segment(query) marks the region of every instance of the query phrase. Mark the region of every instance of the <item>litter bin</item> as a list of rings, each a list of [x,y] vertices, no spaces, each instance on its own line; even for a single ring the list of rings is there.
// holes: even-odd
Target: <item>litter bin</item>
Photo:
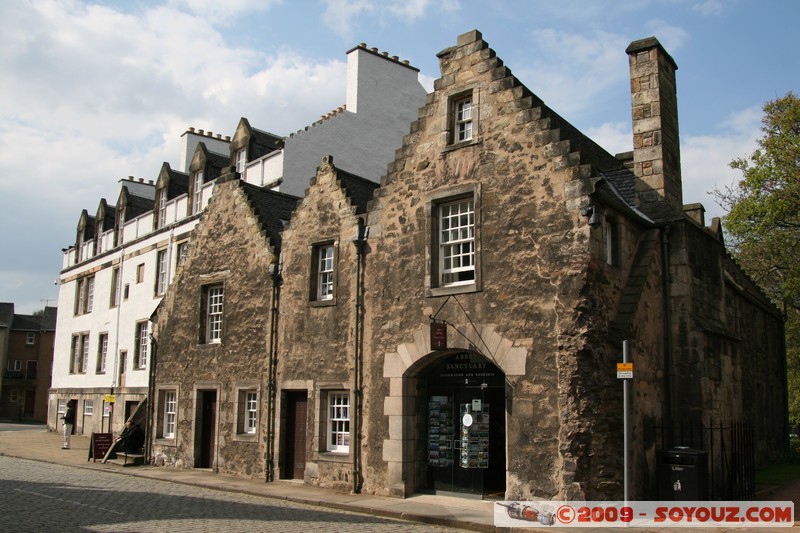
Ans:
[[[690,501],[707,499],[707,461],[708,455],[706,451],[684,447],[677,447],[672,449],[659,452],[659,470],[658,474],[659,492],[659,499],[665,501]]]

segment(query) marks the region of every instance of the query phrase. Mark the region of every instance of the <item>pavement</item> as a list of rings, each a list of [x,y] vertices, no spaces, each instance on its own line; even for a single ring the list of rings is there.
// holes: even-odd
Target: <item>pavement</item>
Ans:
[[[472,531],[547,531],[551,528],[510,529],[494,527],[494,501],[423,494],[412,496],[404,499],[363,494],[349,494],[306,485],[301,482],[284,480],[267,483],[263,480],[218,474],[206,469],[178,469],[150,466],[125,467],[110,462],[106,463],[89,459],[89,437],[81,435],[72,436],[70,450],[62,450],[62,435],[48,431],[44,425],[7,424],[0,422],[0,455],[155,479],[188,485],[241,493],[341,510]],[[760,488],[753,500],[764,501],[793,501],[795,505],[795,519],[800,509],[800,480],[786,485]],[[732,528],[691,528],[697,531],[730,531]],[[786,532],[786,528],[757,528],[760,533],[771,530]],[[650,531],[675,532],[676,528],[647,529]],[[793,529],[800,529],[800,522],[795,521]],[[595,528],[583,531],[599,531]]]

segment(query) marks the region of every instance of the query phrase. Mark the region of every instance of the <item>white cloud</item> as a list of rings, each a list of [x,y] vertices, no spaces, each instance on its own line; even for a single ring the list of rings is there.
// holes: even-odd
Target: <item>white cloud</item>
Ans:
[[[614,122],[616,123],[605,123],[598,127],[586,129],[584,132],[587,136],[602,147],[609,153],[614,154],[631,151],[632,149],[632,132],[630,123]]]
[[[697,12],[705,16],[718,15],[722,13],[723,9],[723,3],[719,0],[703,0],[692,5],[692,10]]]
[[[689,40],[689,33],[681,27],[670,24],[662,19],[655,19],[647,22],[646,26],[651,34],[657,37],[662,46],[672,54],[681,48]]]
[[[225,22],[244,13],[266,11],[276,5],[282,4],[284,0],[225,0],[223,3],[218,0],[169,0],[168,5],[176,9],[188,11],[190,13],[209,20]]]
[[[533,30],[533,53],[529,53],[530,63],[514,69],[517,74],[547,105],[567,117],[597,103],[597,97],[611,88],[618,86],[627,79],[627,58],[623,52],[629,41],[623,36],[602,31],[591,33],[571,33],[549,28]]]
[[[706,210],[707,222],[711,217],[724,215],[722,208],[717,204],[712,192],[716,188],[721,189],[734,183],[740,176],[729,165],[732,160],[750,155],[756,148],[756,141],[761,134],[760,130],[762,113],[759,107],[753,107],[730,115],[720,126],[721,133],[717,135],[707,135],[687,137],[683,139],[681,144],[682,176],[684,195],[684,203],[702,202]]]
[[[45,278],[55,277],[61,266],[60,249],[75,239],[75,230],[82,208],[94,215],[101,197],[114,204],[119,193],[118,180],[129,175],[154,180],[164,160],[179,169],[179,136],[190,126],[230,135],[242,115],[255,127],[282,135],[298,130],[345,101],[346,62],[342,60],[313,60],[286,48],[269,55],[253,49],[231,47],[204,17],[162,6],[129,13],[102,6],[70,1],[35,0],[2,4],[0,13],[6,25],[0,36],[0,67],[5,81],[0,87],[0,228],[0,250],[34,249],[24,255],[36,255],[37,268],[46,271]],[[26,268],[21,254],[6,254],[0,261],[0,269],[10,276]],[[0,284],[0,300],[15,301],[16,282]]]
[[[406,0],[392,1],[368,0],[323,0],[326,6],[323,16],[324,23],[340,36],[350,38],[357,29],[357,26],[373,23],[384,26],[392,23],[395,19],[409,23],[417,21],[433,11],[448,13],[460,10],[460,0]]]

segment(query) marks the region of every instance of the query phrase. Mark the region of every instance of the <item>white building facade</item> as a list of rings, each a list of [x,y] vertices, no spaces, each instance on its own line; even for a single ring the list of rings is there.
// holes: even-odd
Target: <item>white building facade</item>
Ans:
[[[82,211],[75,244],[64,251],[59,283],[58,312],[47,427],[57,431],[68,402],[75,402],[75,433],[118,431],[140,402],[147,399],[153,348],[150,338],[150,317],[168,289],[190,242],[192,231],[213,193],[214,183],[222,165],[236,165],[245,182],[293,195],[302,195],[324,155],[333,154],[341,168],[379,182],[426,99],[426,92],[418,80],[418,70],[397,58],[362,44],[347,52],[347,104],[322,116],[319,121],[288,136],[280,137],[250,128],[243,118],[233,138],[191,128],[182,135],[179,171],[165,163],[156,181],[128,178],[120,181],[120,196],[113,206],[102,199],[94,216]],[[268,139],[267,149],[251,150],[237,147],[245,124],[251,136],[258,134]],[[208,161],[205,167],[197,167],[197,160]]]

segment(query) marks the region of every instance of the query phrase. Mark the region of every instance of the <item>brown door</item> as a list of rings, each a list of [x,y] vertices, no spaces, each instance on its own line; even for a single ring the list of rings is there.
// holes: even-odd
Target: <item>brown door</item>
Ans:
[[[286,397],[287,406],[286,411],[286,431],[284,465],[281,476],[286,479],[304,479],[306,456],[307,397],[307,392],[287,392]]]
[[[199,442],[199,453],[196,459],[196,466],[199,468],[212,468],[214,464],[215,441],[216,431],[216,414],[217,392],[213,391],[200,391],[200,402],[201,404],[199,412],[201,418],[198,425],[200,429]]]
[[[26,390],[25,393],[24,414],[26,418],[32,417],[34,413],[35,403],[35,390]]]

